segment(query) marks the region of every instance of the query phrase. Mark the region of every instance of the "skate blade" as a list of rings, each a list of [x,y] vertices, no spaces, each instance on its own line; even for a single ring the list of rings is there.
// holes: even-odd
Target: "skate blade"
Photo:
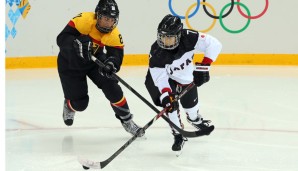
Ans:
[[[175,152],[176,157],[178,157],[182,154],[182,150],[178,151]]]
[[[144,135],[146,135],[144,132],[142,136],[139,136],[138,134],[137,139],[138,140],[146,140],[148,138]]]
[[[142,137],[137,137],[136,141],[137,140],[147,140],[147,138],[144,134]]]

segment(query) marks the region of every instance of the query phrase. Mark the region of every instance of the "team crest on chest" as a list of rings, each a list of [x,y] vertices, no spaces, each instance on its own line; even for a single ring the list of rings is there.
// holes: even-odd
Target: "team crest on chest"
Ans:
[[[186,66],[187,66],[193,62],[189,59],[186,59],[186,61],[182,63],[181,64],[174,67],[170,67],[169,70],[170,72],[168,73],[172,75],[174,71],[179,71],[184,69],[185,67]]]

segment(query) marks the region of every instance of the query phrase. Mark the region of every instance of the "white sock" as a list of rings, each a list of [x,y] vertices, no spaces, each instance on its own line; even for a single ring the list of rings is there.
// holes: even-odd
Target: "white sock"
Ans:
[[[198,110],[199,112],[199,104],[197,104],[197,105],[191,108],[184,108],[184,110],[188,115],[188,117],[192,120],[194,120],[198,118],[199,116],[199,118],[203,117],[199,114]]]
[[[171,113],[168,113],[168,116],[171,121],[178,127],[181,128],[180,116],[179,118],[177,111],[177,110]],[[179,133],[178,132],[176,129],[172,128],[172,129],[175,133]]]

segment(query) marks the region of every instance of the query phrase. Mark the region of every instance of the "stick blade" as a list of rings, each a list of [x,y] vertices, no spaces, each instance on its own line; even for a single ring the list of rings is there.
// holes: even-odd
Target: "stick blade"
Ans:
[[[78,157],[78,162],[82,165],[85,170],[90,169],[88,168],[95,169],[102,169],[101,164],[100,162],[97,162],[82,158],[83,157]]]
[[[196,135],[199,136],[210,135],[210,134],[215,128],[213,125],[207,128],[202,130],[196,131]]]

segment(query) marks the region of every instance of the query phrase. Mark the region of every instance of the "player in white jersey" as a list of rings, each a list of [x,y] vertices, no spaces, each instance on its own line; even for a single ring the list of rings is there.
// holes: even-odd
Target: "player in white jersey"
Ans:
[[[180,118],[179,103],[173,101],[174,97],[182,91],[186,87],[193,82],[199,87],[210,80],[209,71],[211,63],[215,61],[222,48],[222,44],[215,38],[210,35],[187,29],[183,29],[183,25],[179,17],[173,16],[169,14],[165,16],[159,24],[157,31],[157,39],[151,47],[149,58],[149,67],[146,78],[145,85],[155,105],[166,108],[169,119],[179,127],[184,128]],[[193,88],[179,100],[187,116],[187,121],[198,130],[211,130],[206,132],[207,136],[213,131],[214,127],[213,125],[209,125],[210,120],[204,120],[199,112],[198,97],[197,88]],[[172,128],[172,133],[174,136],[174,143],[172,147],[172,151],[181,151],[184,143],[187,139],[181,135],[178,131]],[[193,58],[196,51],[204,52],[204,57],[202,62],[193,65]]]

